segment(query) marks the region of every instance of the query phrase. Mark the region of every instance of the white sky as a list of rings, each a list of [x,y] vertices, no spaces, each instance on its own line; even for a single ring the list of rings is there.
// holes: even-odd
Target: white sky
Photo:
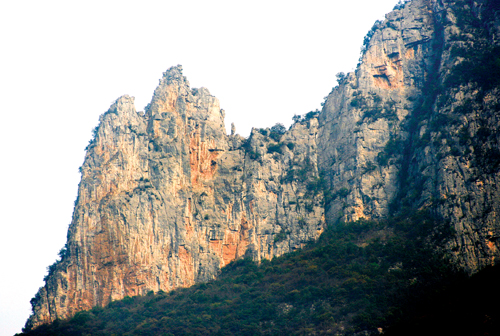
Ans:
[[[136,96],[136,110],[142,110],[149,101],[162,73],[171,66],[181,64],[192,88],[204,86],[219,99],[226,112],[226,127],[235,122],[237,132],[247,137],[252,127],[269,127],[279,122],[290,126],[292,116],[320,108],[320,104],[336,83],[335,73],[352,71],[356,65],[363,38],[374,22],[392,9],[397,0],[223,1],[90,1],[0,1],[0,106],[1,112],[0,151],[2,159],[0,166],[1,185],[0,202],[0,336],[19,333],[31,311],[29,302],[43,282],[47,267],[55,261],[57,253],[64,244],[80,177],[78,170],[83,161],[85,148],[99,117],[115,99],[124,94]]]

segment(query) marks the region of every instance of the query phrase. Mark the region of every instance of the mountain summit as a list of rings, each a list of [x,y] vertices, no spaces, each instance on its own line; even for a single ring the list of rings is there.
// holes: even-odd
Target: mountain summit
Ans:
[[[133,97],[121,96],[101,117],[81,168],[82,176],[66,246],[60,253],[61,259],[49,268],[44,285],[32,300],[33,312],[27,323],[28,329],[125,297],[189,286],[214,279],[223,267],[233,260],[245,257],[258,261],[275,257],[300,248],[319,237],[326,226],[361,219],[379,220],[408,211],[424,209],[432,213],[455,232],[446,249],[458,266],[472,273],[494,263],[499,256],[500,220],[500,161],[499,114],[500,108],[499,1],[415,0],[399,5],[367,34],[356,72],[338,75],[338,84],[327,97],[322,111],[297,116],[289,131],[279,124],[267,129],[253,129],[248,139],[225,132],[224,111],[206,88],[191,89],[179,65],[165,72],[144,114],[135,110]]]

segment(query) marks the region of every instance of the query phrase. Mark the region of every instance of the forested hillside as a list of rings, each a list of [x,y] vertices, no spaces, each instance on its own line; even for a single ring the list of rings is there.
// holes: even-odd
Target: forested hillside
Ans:
[[[452,235],[446,223],[438,221],[428,213],[420,212],[377,223],[363,220],[328,228],[318,241],[310,244],[303,249],[269,261],[263,260],[260,265],[249,259],[238,260],[223,268],[218,280],[168,292],[150,293],[144,296],[126,297],[103,308],[99,307],[76,314],[73,318],[42,326],[23,335],[200,335],[204,334],[223,335],[293,335],[352,334],[363,331],[376,333],[383,329],[388,335],[430,334],[468,334],[486,335],[485,330],[492,331],[499,326],[500,316],[495,304],[500,297],[497,291],[492,291],[490,286],[500,279],[499,268],[488,269],[471,278],[454,268],[441,248]]]

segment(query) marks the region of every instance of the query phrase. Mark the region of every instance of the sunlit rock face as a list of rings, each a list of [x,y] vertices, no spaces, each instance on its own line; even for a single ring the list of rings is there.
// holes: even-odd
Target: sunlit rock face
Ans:
[[[376,23],[369,33],[370,39],[365,42],[363,55],[356,71],[347,75],[329,95],[325,103],[320,121],[321,125],[318,143],[319,147],[320,166],[330,181],[334,198],[329,204],[328,217],[333,220],[356,220],[362,218],[381,218],[389,213],[389,205],[399,189],[398,176],[401,168],[398,155],[381,159],[384,150],[390,140],[407,139],[409,134],[405,123],[410,117],[427,78],[427,73],[433,70],[434,60],[439,58],[438,51],[434,50],[436,30],[433,14],[429,7],[432,2],[414,1],[402,8],[386,15],[386,20]]]
[[[249,139],[225,134],[224,113],[218,102],[205,88],[191,89],[179,66],[168,70],[164,75],[145,114],[136,112],[133,97],[121,96],[101,118],[81,169],[82,177],[72,223],[68,233],[67,251],[60,262],[56,264],[34,300],[34,313],[27,326],[35,326],[72,315],[78,311],[104,305],[113,300],[149,292],[190,286],[197,282],[214,279],[221,267],[238,258],[250,257],[257,261],[274,257],[301,247],[321,234],[324,224],[322,192],[316,187],[318,179],[316,141],[318,122],[315,117],[297,123],[284,134],[278,133],[272,139],[270,130],[253,130]],[[294,171],[302,175],[294,178]]]
[[[223,266],[238,258],[249,257],[257,261],[282,255],[318,238],[326,224],[363,218],[376,220],[421,209],[429,210],[456,232],[447,250],[462,267],[471,272],[493,263],[499,255],[500,221],[500,160],[499,103],[500,62],[498,5],[493,1],[414,0],[395,9],[370,31],[357,71],[339,77],[339,83],[328,96],[319,117],[314,112],[296,121],[288,131],[279,128],[253,129],[248,139],[238,136],[234,128],[226,136],[223,113],[217,100],[205,88],[191,89],[179,66],[169,69],[163,76],[145,113],[136,112],[132,97],[120,97],[101,118],[81,169],[82,177],[66,248],[61,261],[50,267],[46,282],[33,299],[33,314],[27,323],[28,329],[127,296],[188,286],[215,278]]]
[[[500,235],[500,191],[498,187],[500,156],[498,82],[488,72],[497,73],[500,62],[494,64],[487,60],[498,56],[498,6],[494,1],[448,1],[414,0],[386,15],[385,20],[376,24],[371,32],[359,65],[355,73],[349,73],[328,96],[321,115],[318,142],[319,166],[331,188],[326,207],[326,221],[349,221],[361,218],[376,219],[411,210],[428,209],[456,231],[455,238],[449,247],[449,252],[461,266],[471,272],[493,263],[498,256],[498,239]]]

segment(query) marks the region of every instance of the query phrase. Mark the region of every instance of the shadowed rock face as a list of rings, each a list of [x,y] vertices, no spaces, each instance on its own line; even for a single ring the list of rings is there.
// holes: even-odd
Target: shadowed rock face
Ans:
[[[480,50],[494,58],[499,24],[490,1],[457,1],[415,0],[386,15],[386,20],[375,24],[356,72],[347,74],[328,96],[320,116],[301,119],[283,134],[272,129],[254,130],[248,139],[225,133],[223,112],[217,100],[205,88],[191,89],[179,65],[165,72],[144,115],[135,111],[132,96],[120,97],[101,118],[82,167],[82,176],[65,254],[51,269],[45,284],[32,301],[33,313],[26,325],[30,328],[127,296],[188,286],[213,279],[224,265],[237,258],[270,259],[301,247],[321,234],[326,221],[333,223],[339,220],[379,219],[408,210],[429,209],[457,232],[448,249],[460,266],[472,272],[494,262],[498,254],[500,199],[499,180],[500,155],[498,83],[491,80],[486,84],[475,73],[474,64],[490,64],[494,74],[496,62],[474,62],[482,58],[467,50]],[[468,68],[472,69],[468,76],[460,75]]]
[[[316,150],[317,117],[296,124],[277,141],[269,136],[270,130],[254,130],[248,141],[237,135],[226,136],[224,125],[224,113],[217,100],[204,88],[191,90],[179,66],[168,70],[164,75],[145,114],[136,113],[132,96],[120,97],[101,118],[95,137],[89,146],[82,169],[82,177],[72,223],[68,232],[67,252],[50,274],[34,300],[34,313],[27,325],[35,326],[72,315],[78,311],[128,296],[144,294],[148,292],[191,286],[196,282],[214,279],[221,267],[238,258],[249,256],[255,260],[268,259],[301,247],[321,234],[324,224],[322,192],[311,186],[318,181]],[[289,178],[295,171],[301,174],[298,178]]]
[[[498,187],[500,155],[498,81],[487,73],[500,71],[486,55],[497,55],[498,43],[498,4],[494,1],[453,1],[415,0],[386,15],[386,19],[373,27],[371,39],[355,73],[350,73],[329,95],[320,118],[318,145],[319,166],[329,184],[331,197],[327,200],[326,221],[384,218],[392,212],[403,212],[409,209],[430,209],[456,231],[455,240],[448,246],[459,265],[472,272],[493,263],[498,254],[498,239],[500,235],[500,195]],[[488,64],[492,69],[483,69],[476,64]]]

